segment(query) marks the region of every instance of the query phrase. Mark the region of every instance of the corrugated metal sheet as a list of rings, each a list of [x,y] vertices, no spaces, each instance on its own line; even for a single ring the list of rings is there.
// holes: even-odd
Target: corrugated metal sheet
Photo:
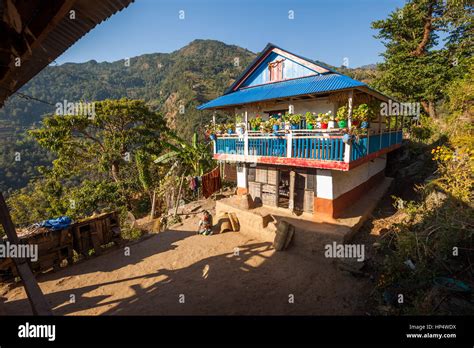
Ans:
[[[238,91],[224,95],[197,107],[200,110],[225,106],[236,105],[288,97],[303,95],[320,93],[363,86],[367,86],[361,82],[344,75],[333,73],[318,75],[262,85],[238,90]]]
[[[64,15],[60,18],[55,18],[57,22],[51,23],[52,27],[45,30],[45,35],[32,44],[31,52],[25,52],[21,53],[21,58],[22,64],[21,69],[15,68],[13,59],[5,76],[0,76],[0,108],[5,99],[15,92],[77,41],[97,25],[128,6],[133,0],[75,0],[73,1],[65,2],[61,11],[64,10]],[[71,20],[68,15],[69,10],[75,10],[76,14],[76,20]],[[41,0],[34,1],[30,0],[29,6],[35,9],[36,3]]]

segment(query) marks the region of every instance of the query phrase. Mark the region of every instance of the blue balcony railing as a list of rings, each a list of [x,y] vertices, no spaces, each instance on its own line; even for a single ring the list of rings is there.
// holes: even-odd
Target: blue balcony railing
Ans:
[[[273,137],[249,138],[248,143],[249,155],[262,156],[269,156],[286,157],[287,145],[287,139],[284,137],[277,136],[279,137]]]
[[[372,135],[369,137],[363,137],[358,140],[354,140],[352,144],[350,160],[353,161],[366,156],[369,154],[379,151],[383,149],[402,142],[402,131],[394,131],[392,132]]]
[[[235,138],[218,138],[216,141],[216,153],[234,154],[243,155],[244,153],[244,141],[243,139]]]
[[[265,135],[259,132],[252,132],[248,134],[246,143],[244,136],[228,135],[218,137],[215,142],[215,150],[216,154],[229,154],[255,156],[279,157],[309,159],[314,160],[348,162],[355,161],[368,155],[390,147],[394,145],[402,143],[402,131],[398,130],[384,133],[361,137],[352,141],[350,148],[350,154],[346,156],[346,152],[349,148],[343,141],[343,136],[339,133],[295,132],[290,135],[280,131],[280,132],[274,135]]]
[[[344,159],[344,144],[342,140],[342,136],[337,137],[297,137],[292,139],[292,157],[320,160],[343,161]]]

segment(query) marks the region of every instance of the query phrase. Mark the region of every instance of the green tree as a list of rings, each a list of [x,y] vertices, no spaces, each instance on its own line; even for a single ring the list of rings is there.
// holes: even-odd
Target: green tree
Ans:
[[[30,219],[20,214],[20,210],[28,211],[29,199],[41,200],[45,196],[49,197],[48,192],[44,192],[44,184],[48,182],[55,183],[60,191],[50,199],[44,200],[49,207],[54,201],[57,209],[41,209],[34,217],[43,219],[48,217],[65,214],[75,217],[85,216],[96,210],[123,208],[133,209],[133,202],[140,200],[143,193],[149,194],[150,189],[154,184],[155,178],[145,164],[151,162],[150,155],[160,155],[163,148],[161,144],[162,135],[168,130],[160,113],[150,111],[143,101],[137,100],[121,99],[95,102],[95,114],[87,116],[71,115],[53,115],[45,118],[41,127],[30,132],[40,145],[53,153],[56,157],[50,170],[43,170],[43,178],[38,180],[22,192],[12,197],[11,201],[17,208],[17,221],[25,222]],[[20,204],[23,200],[26,204]]]
[[[37,140],[39,144],[54,153],[58,157],[53,163],[54,172],[66,177],[83,173],[104,173],[118,183],[125,178],[120,172],[120,167],[129,165],[135,151],[144,151],[155,154],[159,154],[161,150],[160,141],[161,135],[166,127],[161,115],[150,110],[143,101],[124,99],[117,100],[107,100],[95,103],[95,116],[61,115],[54,115],[46,117],[41,128],[29,132]]]
[[[162,144],[170,150],[170,151],[154,159],[155,164],[171,164],[170,170],[176,170],[180,178],[179,183],[178,194],[175,205],[175,216],[176,214],[182,190],[183,182],[186,175],[196,176],[200,176],[204,174],[204,172],[212,168],[214,164],[209,147],[211,143],[203,143],[199,142],[197,133],[194,133],[191,144],[178,136],[174,132],[170,131],[166,133],[166,141]]]
[[[387,19],[373,22],[372,27],[380,31],[375,37],[383,40],[386,50],[383,54],[385,61],[378,66],[381,72],[374,83],[378,88],[389,93],[402,101],[420,102],[425,112],[431,116],[436,116],[436,102],[444,97],[446,84],[467,68],[462,63],[469,53],[467,49],[459,50],[453,48],[460,47],[457,43],[466,41],[469,36],[469,28],[472,28],[472,19],[469,15],[473,9],[465,0],[451,0],[447,2],[440,0],[410,0],[403,8],[391,13]],[[447,44],[438,49],[440,32],[447,32],[448,38]],[[460,22],[457,18],[462,13],[465,20]]]

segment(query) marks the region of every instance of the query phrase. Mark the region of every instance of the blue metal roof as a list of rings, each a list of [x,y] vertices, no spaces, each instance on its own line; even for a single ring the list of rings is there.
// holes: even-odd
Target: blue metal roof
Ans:
[[[363,86],[367,85],[351,78],[347,76],[336,73],[329,73],[327,74],[317,75],[305,77],[284,81],[266,84],[254,87],[244,88],[217,98],[199,106],[198,109],[203,110],[211,108],[243,104],[267,100],[310,94],[320,93]]]

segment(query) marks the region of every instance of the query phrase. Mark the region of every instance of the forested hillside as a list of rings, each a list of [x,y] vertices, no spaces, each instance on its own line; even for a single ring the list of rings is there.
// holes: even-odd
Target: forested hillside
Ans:
[[[27,127],[41,120],[41,116],[54,111],[54,104],[67,100],[74,103],[79,100],[94,101],[123,98],[142,99],[165,115],[178,130],[190,136],[201,123],[200,118],[207,114],[195,110],[195,106],[218,96],[256,55],[251,52],[239,47],[212,40],[196,40],[181,49],[168,54],[162,53],[147,54],[131,58],[128,65],[127,60],[98,63],[94,60],[84,63],[68,63],[58,66],[49,66],[28,83],[20,92],[26,95],[51,103],[52,105],[22,98],[18,95],[11,97],[0,112],[0,119],[10,120],[23,127]],[[175,117],[181,105],[185,107],[183,117]],[[237,57],[239,64],[234,64]]]
[[[86,101],[98,101],[108,99],[119,99],[125,97],[132,99],[143,99],[152,109],[160,112],[166,119],[170,127],[176,129],[177,133],[189,140],[194,132],[201,129],[204,124],[209,122],[210,113],[196,110],[196,106],[218,96],[249,63],[256,54],[239,47],[212,40],[196,40],[179,50],[168,54],[161,53],[149,54],[131,58],[129,66],[123,61],[97,63],[93,61],[79,64],[69,63],[58,66],[48,66],[17,93],[8,100],[4,108],[0,110],[0,133],[2,149],[0,159],[0,190],[6,192],[23,187],[38,174],[36,166],[50,164],[52,157],[34,141],[26,136],[26,131],[38,125],[44,115],[55,113],[55,103]],[[37,99],[28,99],[23,96],[29,96]]]

